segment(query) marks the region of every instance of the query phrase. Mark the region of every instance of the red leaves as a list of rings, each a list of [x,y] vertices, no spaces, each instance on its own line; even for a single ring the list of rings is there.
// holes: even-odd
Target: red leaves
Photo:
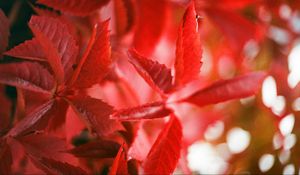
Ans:
[[[57,19],[50,17],[41,17],[33,16],[30,21],[29,25],[31,29],[39,41],[41,45],[54,72],[59,82],[63,82],[64,78],[69,78],[70,74],[72,71],[72,67],[76,59],[78,52],[78,48],[74,39],[68,32],[68,27],[62,23]]]
[[[60,10],[64,12],[69,13],[73,15],[84,16],[88,15],[95,11],[109,2],[109,0],[38,0],[38,3],[46,5],[53,8],[57,10]]]
[[[167,3],[169,3],[165,0],[140,0],[138,1],[137,2],[137,24],[133,43],[133,47],[137,49],[140,53],[147,55],[151,54],[155,47],[161,36],[165,26],[168,13],[168,8]]]
[[[141,106],[131,108],[127,109],[120,110],[114,113],[111,117],[112,119],[125,120],[133,120],[148,119],[152,119],[164,117],[170,114],[171,112],[171,110],[167,109],[164,103],[162,102],[155,102],[153,103],[145,104]]]
[[[111,59],[111,48],[109,40],[109,33],[108,28],[109,22],[108,20],[104,22],[99,23],[95,26],[94,33],[91,38],[88,46],[82,59],[81,60],[75,73],[75,77],[74,79],[78,78],[74,86],[78,88],[87,88],[95,84],[100,82],[106,75],[109,71],[112,60]]]
[[[146,159],[143,164],[145,174],[171,174],[174,170],[176,167],[178,160],[180,156],[181,145],[182,135],[182,130],[180,122],[174,115],[171,115],[171,116],[168,122],[165,127],[160,133],[154,144],[151,149]]]
[[[6,103],[6,96],[10,92],[2,92],[0,100],[8,110],[0,110],[0,155],[0,174],[16,174],[25,170],[32,174],[37,167],[48,174],[91,174],[104,173],[112,162],[109,174],[172,174],[177,165],[182,147],[186,148],[195,141],[200,139],[208,123],[220,118],[211,116],[217,109],[209,108],[209,114],[203,106],[249,96],[258,92],[265,73],[253,73],[227,80],[219,81],[202,89],[196,89],[203,82],[198,78],[202,62],[202,54],[200,32],[204,39],[213,38],[203,42],[209,53],[214,56],[211,60],[213,70],[222,66],[214,64],[223,55],[222,51],[228,48],[221,48],[218,54],[213,53],[213,49],[224,43],[216,44],[216,40],[223,34],[238,52],[250,38],[256,38],[256,26],[238,14],[236,10],[241,10],[251,4],[251,0],[242,0],[237,3],[232,0],[196,1],[197,11],[205,14],[222,32],[215,38],[210,36],[214,33],[210,25],[197,26],[199,23],[192,0],[186,9],[179,1],[157,0],[114,0],[104,10],[96,11],[109,2],[109,0],[40,0],[36,2],[45,5],[47,10],[35,9],[42,16],[33,16],[28,24],[35,37],[15,47],[15,40],[10,41],[12,49],[4,53],[5,55],[24,59],[21,63],[7,63],[15,60],[7,56],[0,64],[0,83],[17,87],[17,97],[10,97]],[[0,56],[5,51],[8,41],[8,20],[0,10]],[[166,63],[175,63],[169,67],[145,56],[152,55],[161,37],[165,39],[155,54]],[[127,61],[126,54],[127,49],[129,61],[137,72],[152,89],[142,83],[130,66]],[[232,65],[233,73],[245,72],[253,65],[242,67]],[[109,25],[110,20],[98,22],[112,13],[113,25]],[[218,76],[213,71],[207,71],[208,79]],[[177,42],[174,43],[173,31],[178,29]],[[14,11],[9,11],[13,24],[19,22],[13,18]],[[174,56],[162,52],[176,50]],[[165,124],[162,118],[169,115],[169,119]],[[113,106],[118,108],[123,106],[129,108],[116,110]],[[174,113],[180,114],[181,123]],[[196,105],[186,105],[181,103],[191,103]],[[12,159],[12,155],[16,156],[20,152],[16,159]],[[84,167],[88,172],[83,171],[80,167]],[[238,54],[229,54],[238,58]],[[184,8],[185,12],[180,21]],[[194,93],[187,93],[192,89]],[[198,120],[200,115],[204,119]],[[186,136],[183,140],[183,131]],[[166,34],[165,29],[171,33]],[[86,126],[90,132],[85,131]],[[109,30],[113,31],[112,37]],[[219,1],[223,3],[213,4]],[[53,136],[58,134],[60,138]],[[183,170],[184,164],[179,170]],[[19,6],[14,5],[13,9]],[[185,126],[184,131],[181,125]],[[136,91],[132,91],[133,86]]]
[[[200,61],[202,57],[202,52],[200,38],[198,31],[198,23],[193,3],[187,8],[185,13],[179,29],[177,42],[176,47],[175,74],[175,85],[183,85],[189,82],[198,78],[198,76],[202,62]]]
[[[251,73],[231,79],[227,80],[219,81],[214,83],[209,86],[199,90],[194,93],[188,97],[182,100],[183,101],[195,104],[199,106],[202,106],[226,101],[234,99],[243,98],[253,95],[259,90],[261,83],[266,76],[266,74],[261,72],[257,72],[255,73]]]
[[[70,153],[77,157],[84,158],[108,158],[115,157],[117,154],[120,147],[120,145],[115,142],[107,140],[98,140],[96,141],[92,141],[88,143],[74,148],[68,151]]]
[[[130,61],[138,72],[150,86],[161,94],[165,93],[171,90],[172,87],[178,86],[182,86],[198,78],[198,75],[200,71],[201,64],[202,52],[200,38],[198,31],[198,23],[193,3],[192,3],[187,9],[181,22],[178,34],[176,49],[175,72],[175,83],[176,84],[172,85],[172,81],[171,70],[167,69],[164,65],[159,64],[158,62],[152,61],[140,55],[134,50],[129,50],[129,55]]]
[[[118,130],[122,130],[123,126],[118,122],[109,118],[109,115],[112,113],[113,109],[111,106],[98,99],[93,98],[86,96],[77,96],[70,99],[69,100],[70,105],[71,105],[74,110],[80,117],[80,118],[84,120],[91,131],[96,131],[96,133],[100,136],[105,136],[110,134]]]
[[[1,64],[0,67],[0,82],[8,85],[15,86],[33,91],[50,94],[52,92],[50,92],[54,86],[54,82],[53,78],[49,72],[39,64],[35,63],[31,63],[27,63]]]
[[[129,57],[130,61],[134,66],[137,71],[152,88],[162,94],[163,92],[167,92],[171,89],[172,85],[172,81],[171,70],[165,67],[165,65],[162,65],[155,61],[150,60],[138,54],[137,51],[132,49],[133,50],[129,50]]]
[[[9,22],[7,18],[1,9],[0,10],[0,58],[2,58],[2,54],[5,50],[8,45],[9,31]]]

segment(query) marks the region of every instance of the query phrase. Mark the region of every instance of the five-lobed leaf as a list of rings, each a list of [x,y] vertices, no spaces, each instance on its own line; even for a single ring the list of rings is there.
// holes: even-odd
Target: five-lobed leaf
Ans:
[[[171,113],[171,110],[167,108],[164,102],[152,102],[154,103],[150,103],[135,107],[126,109],[123,109],[119,110],[112,114],[110,118],[119,120],[123,121],[130,120],[132,120],[150,119],[161,118],[167,116]]]
[[[117,121],[110,119],[109,117],[113,111],[113,107],[98,99],[92,98],[88,96],[74,96],[76,97],[72,97],[68,100],[73,109],[86,124],[90,131],[94,131],[100,136],[106,136],[118,130],[122,130],[123,126]]]
[[[41,65],[37,63],[25,62],[21,63],[18,63],[0,64],[0,83],[18,87],[29,90],[44,93],[49,94],[52,92],[50,92],[54,87],[55,83],[53,78],[51,74]]]
[[[191,81],[197,79],[200,71],[200,68],[202,64],[201,60],[202,56],[202,51],[199,33],[198,32],[198,22],[196,16],[195,8],[192,2],[187,9],[184,15],[183,19],[179,28],[178,36],[176,45],[176,49],[175,72],[175,85],[180,86],[190,82]]]
[[[147,157],[143,164],[144,172],[146,174],[172,174],[175,169],[177,165],[180,155],[182,136],[182,129],[180,121],[178,120],[176,116],[172,115],[171,115],[169,120],[165,127],[160,133],[147,156]]]
[[[266,76],[266,73],[260,72],[253,72],[255,73],[250,73],[240,76],[227,80],[221,80],[214,83],[204,88],[197,91],[191,95],[182,100],[183,102],[187,102],[195,104],[199,106],[203,106],[222,102],[235,99],[244,98],[253,95],[259,91],[262,82]]]
[[[130,49],[128,53],[129,53],[129,60],[134,67],[144,80],[155,90],[161,94],[170,90],[172,86],[172,79],[171,70],[165,67],[167,66],[160,64],[156,61],[153,61],[141,55],[134,49]]]

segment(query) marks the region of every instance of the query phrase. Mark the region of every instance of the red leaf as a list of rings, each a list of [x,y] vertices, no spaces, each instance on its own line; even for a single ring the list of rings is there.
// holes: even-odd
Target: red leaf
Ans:
[[[211,7],[216,8],[216,7],[219,8],[228,9],[232,10],[241,9],[253,4],[255,4],[261,1],[262,0],[238,0],[240,1],[232,0],[212,0],[208,1],[202,0],[195,0],[195,3],[196,9],[201,8]]]
[[[109,175],[119,175],[117,174],[127,175],[128,173],[127,162],[127,158],[126,153],[123,147],[124,146],[121,146],[116,157],[115,158],[112,166],[110,170]]]
[[[9,146],[6,142],[6,140],[2,139],[0,139],[0,161],[1,159],[0,164],[0,174],[11,174],[12,172],[11,173],[12,158],[11,150]]]
[[[49,118],[48,125],[47,129],[51,131],[52,130],[58,129],[60,127],[64,124],[66,119],[66,115],[69,105],[65,100],[60,99],[56,99],[54,103],[52,108],[47,115],[49,115]]]
[[[77,157],[84,158],[108,158],[115,157],[117,154],[120,147],[121,146],[117,143],[112,141],[106,140],[95,140],[97,141],[92,141],[86,144],[78,146],[68,151],[67,152],[72,154]]]
[[[72,98],[71,98],[69,102],[72,107],[74,110],[79,116],[81,118],[86,122],[87,127],[91,130],[96,131],[96,132],[99,136],[103,136],[108,135],[118,130],[122,130],[123,126],[117,121],[110,119],[109,116],[112,113],[113,109],[111,106],[98,99],[93,98],[86,96],[77,96]]]
[[[26,151],[28,155],[29,154],[33,157],[38,158],[45,157],[52,158],[56,160],[64,159],[66,155],[71,156],[67,154],[62,151],[65,151],[67,147],[66,142],[62,139],[53,136],[41,134],[31,134],[29,135],[18,138],[19,144],[20,142]]]
[[[80,16],[84,16],[88,15],[92,13],[101,7],[105,5],[110,1],[108,0],[38,0],[38,3],[46,5],[60,11],[68,13],[74,15]]]
[[[87,88],[95,84],[100,82],[106,75],[109,71],[112,60],[111,59],[111,50],[109,34],[108,28],[109,22],[108,20],[97,24],[93,35],[82,59],[81,59],[74,76],[77,78],[76,84],[74,86],[78,88]]]
[[[154,144],[151,149],[146,159],[143,164],[145,174],[170,174],[173,172],[177,165],[180,155],[182,135],[182,128],[179,120],[173,115],[172,114],[168,122],[165,127],[160,133]]]
[[[47,113],[52,107],[54,103],[54,100],[50,100],[40,106],[30,113],[23,119],[17,123],[15,127],[12,128],[8,134],[8,135],[16,137],[18,136],[27,134],[31,132],[32,131],[37,130],[41,128],[44,128],[46,124],[47,126],[48,119],[46,119]]]
[[[259,89],[263,80],[266,76],[266,74],[262,72],[254,72],[256,73],[251,73],[241,76],[236,77],[232,79],[218,81],[214,83],[209,86],[199,90],[194,93],[188,97],[182,100],[183,102],[187,102],[195,104],[199,106],[203,106],[222,102],[234,99],[244,98],[253,95],[258,92]]]
[[[50,92],[54,87],[54,80],[51,74],[44,68],[39,64],[35,63],[31,63],[27,62],[27,63],[4,64],[0,64],[0,83],[6,84],[8,85],[15,86],[33,91],[49,94],[52,92]]]
[[[68,31],[68,27],[59,20],[51,17],[43,17],[33,16],[30,21],[29,25],[31,29],[39,41],[49,62],[59,81],[63,81],[64,73],[65,71],[65,78],[68,79],[71,74],[73,70],[72,66],[75,63],[78,52],[78,48],[74,39]]]
[[[146,119],[161,118],[166,116],[170,114],[171,112],[171,110],[167,109],[164,102],[156,102],[152,103],[146,104],[145,105],[134,107],[132,108],[119,110],[117,111],[112,115],[111,116],[112,119],[116,119],[124,121],[129,120],[137,120]]]
[[[134,20],[134,12],[132,0],[114,0],[114,10],[116,18],[115,17],[116,23],[117,36],[122,36],[125,34],[132,28]]]
[[[0,58],[2,58],[2,53],[4,52],[8,45],[9,31],[9,22],[7,18],[1,9],[0,10]]]
[[[185,13],[179,29],[177,42],[176,45],[176,49],[175,72],[175,85],[183,85],[193,80],[198,78],[198,75],[200,71],[201,64],[202,52],[200,38],[198,31],[198,24],[193,2],[187,9]]]
[[[67,174],[72,175],[74,174],[79,175],[86,175],[87,173],[83,170],[80,168],[64,162],[58,161],[44,157],[39,159],[34,159],[36,158],[31,157],[31,159],[35,165],[46,173],[48,174],[55,175],[59,174],[63,175]]]
[[[156,61],[154,61],[150,60],[145,57],[141,56],[136,50],[132,49],[127,53],[129,53],[129,57],[130,61],[137,71],[150,86],[155,90],[161,94],[163,94],[163,92],[167,92],[171,89],[172,85],[172,81],[171,70],[165,67],[165,65],[160,64]]]
[[[26,59],[30,60],[43,61],[47,61],[47,59],[42,47],[41,46],[37,38],[33,38],[32,40],[28,40],[21,44],[20,44],[17,46],[4,53],[6,55],[14,57]]]
[[[148,55],[152,53],[163,32],[167,19],[169,9],[168,8],[168,2],[165,0],[140,0],[138,1],[137,2],[137,21],[135,33],[134,37],[133,46],[141,53]]]

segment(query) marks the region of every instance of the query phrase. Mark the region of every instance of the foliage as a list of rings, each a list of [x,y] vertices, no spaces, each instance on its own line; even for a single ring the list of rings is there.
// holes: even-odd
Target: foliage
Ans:
[[[292,142],[290,137],[297,137],[299,127],[295,126],[294,133],[282,129],[281,123],[289,117],[298,115],[297,110],[292,104],[299,95],[299,86],[293,86],[285,80],[292,70],[288,65],[287,57],[293,48],[299,33],[295,20],[299,19],[300,2],[294,1],[277,0],[273,1],[263,0],[65,0],[55,0],[19,1],[0,1],[0,121],[0,174],[137,174],[208,173],[204,170],[199,170],[191,165],[192,145],[205,142],[216,146],[225,145],[231,152],[226,161],[226,167],[215,173],[238,173],[247,172],[256,173],[281,171],[287,162],[298,163],[297,148],[273,144],[274,137],[279,142]],[[239,153],[231,149],[228,135],[236,126],[251,134],[250,145]],[[260,94],[261,86],[274,77],[280,83],[273,104],[266,104],[266,93]],[[280,157],[269,170],[264,170],[259,163],[262,155],[290,154],[290,150],[297,153],[283,162]],[[209,139],[207,132],[219,122],[226,125],[222,132],[216,139]],[[283,97],[285,101],[283,109],[274,107]],[[198,157],[203,161],[210,157]],[[285,34],[280,35],[279,28]]]

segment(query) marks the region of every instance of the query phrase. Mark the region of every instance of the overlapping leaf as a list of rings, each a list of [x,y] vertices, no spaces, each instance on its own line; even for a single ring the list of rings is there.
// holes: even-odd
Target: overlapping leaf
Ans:
[[[48,158],[42,158],[38,159],[31,157],[31,159],[35,165],[46,173],[55,175],[56,174],[69,174],[86,175],[87,173],[85,171],[78,167],[71,165],[71,164],[55,160]]]
[[[86,96],[77,96],[69,99],[69,101],[71,105],[74,110],[86,123],[86,124],[90,130],[96,131],[96,132],[99,136],[103,136],[108,135],[118,130],[122,130],[123,126],[117,121],[110,119],[109,117],[113,111],[113,108],[109,105],[98,99],[93,98]]]
[[[41,134],[32,134],[18,138],[19,143],[23,146],[27,153],[36,158],[39,159],[43,157],[51,158],[57,160],[64,158],[65,154],[63,151],[65,150],[67,146],[65,141],[63,139],[49,135]]]
[[[130,50],[129,51],[129,57],[130,61],[133,65],[137,71],[152,88],[162,94],[165,92],[167,92],[171,89],[172,85],[172,79],[171,70],[165,67],[166,66],[158,63],[158,62],[150,60],[143,56],[139,54],[136,50],[132,49]]]
[[[160,38],[163,32],[165,26],[168,13],[168,2],[165,0],[140,0],[138,1],[137,2],[137,20],[136,29],[134,37],[133,46],[141,53],[147,55],[151,54]]]
[[[57,76],[58,80],[62,81],[64,76],[67,80],[72,72],[72,67],[76,60],[78,52],[78,48],[74,39],[68,32],[68,27],[62,23],[57,19],[50,17],[41,17],[33,16],[30,21],[29,25],[31,29],[39,41],[48,60],[54,72]]]
[[[65,101],[61,99],[57,98],[54,103],[52,108],[47,115],[49,115],[48,127],[46,128],[49,130],[54,130],[62,126],[65,122],[67,110],[69,108],[69,104]]]
[[[242,76],[236,77],[232,79],[219,81],[212,84],[204,88],[197,91],[188,97],[182,100],[182,101],[191,103],[195,104],[199,106],[203,106],[222,102],[234,99],[243,98],[253,95],[258,92],[259,88],[260,90],[261,83],[266,76],[266,74],[262,72],[256,72],[254,73],[250,73]]]
[[[109,175],[120,175],[118,174],[127,175],[128,173],[127,162],[127,158],[126,153],[123,147],[120,147],[119,151],[118,151],[117,155],[114,160],[112,167],[110,169]]]
[[[111,59],[111,48],[109,40],[109,33],[108,29],[109,21],[107,21],[97,24],[91,39],[83,57],[80,62],[75,73],[78,77],[76,82],[74,86],[78,88],[87,88],[95,84],[100,82],[106,75],[109,71],[112,60]]]
[[[8,45],[9,31],[9,22],[3,11],[0,8],[0,58],[2,58],[2,54],[5,50]]]
[[[105,5],[110,1],[108,0],[38,0],[38,3],[46,5],[60,11],[72,14],[73,15],[81,16],[85,16],[90,14]]]
[[[28,40],[21,44],[15,47],[4,53],[6,55],[14,57],[26,59],[31,60],[42,61],[46,61],[47,59],[42,47],[37,38],[33,38],[32,40]]]
[[[133,120],[150,119],[161,118],[166,116],[170,114],[171,112],[171,110],[167,108],[166,107],[164,102],[156,102],[152,103],[146,104],[143,105],[131,108],[125,109],[120,110],[115,112],[111,117],[112,119],[125,120]]]
[[[96,140],[98,141],[93,141],[83,145],[81,145],[72,149],[67,152],[70,153],[77,157],[84,158],[108,158],[115,157],[117,154],[120,147],[121,146],[117,143],[112,141],[106,140]]]
[[[160,133],[154,144],[151,149],[146,159],[143,164],[144,172],[146,174],[172,174],[177,165],[180,155],[182,135],[182,128],[179,120],[173,115],[172,114],[168,122],[165,127]]]
[[[8,135],[16,137],[30,133],[32,131],[37,130],[43,128],[47,125],[48,121],[46,113],[51,109],[54,103],[54,100],[50,100],[45,103],[41,105],[33,111],[26,116],[26,117],[16,124],[16,126],[12,128],[8,134]]]
[[[183,85],[193,80],[198,78],[198,73],[199,75],[201,65],[202,51],[199,33],[198,32],[198,24],[194,7],[193,2],[187,9],[185,13],[179,29],[176,47],[175,73],[175,85]]]
[[[15,86],[33,91],[39,92],[46,93],[50,94],[50,92],[54,86],[54,80],[51,74],[44,68],[40,64],[34,63],[25,62],[23,63],[19,63],[1,64],[0,67],[0,83],[6,84],[8,85]]]

